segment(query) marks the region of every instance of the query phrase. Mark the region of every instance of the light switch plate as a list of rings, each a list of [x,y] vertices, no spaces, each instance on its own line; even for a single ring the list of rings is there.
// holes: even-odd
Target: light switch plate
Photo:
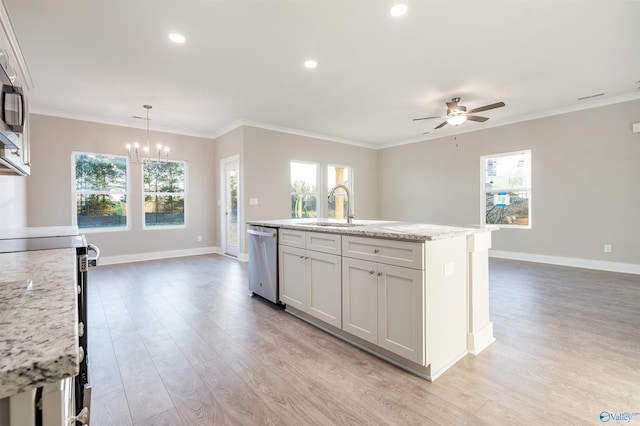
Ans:
[[[249,198],[249,205],[258,205],[258,199],[256,198]]]

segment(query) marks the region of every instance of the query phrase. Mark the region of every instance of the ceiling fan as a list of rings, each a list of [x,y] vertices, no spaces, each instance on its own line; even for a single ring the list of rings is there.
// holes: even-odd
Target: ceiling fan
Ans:
[[[462,98],[459,97],[453,97],[450,102],[446,102],[447,108],[446,116],[438,116],[418,118],[413,119],[413,121],[441,118],[445,118],[446,120],[434,128],[438,129],[448,124],[458,126],[468,119],[469,120],[479,122],[484,122],[488,120],[488,117],[484,117],[473,115],[469,115],[476,113],[506,106],[504,102],[499,102],[472,109],[468,111],[466,107],[458,104]]]

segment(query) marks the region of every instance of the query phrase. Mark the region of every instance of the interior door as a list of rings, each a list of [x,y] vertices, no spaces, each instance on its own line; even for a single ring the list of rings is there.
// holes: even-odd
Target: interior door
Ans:
[[[225,234],[224,249],[225,253],[237,257],[239,253],[239,216],[238,199],[239,177],[239,164],[238,159],[233,157],[228,159],[222,160],[224,177],[224,213],[225,217],[224,224],[224,236]]]

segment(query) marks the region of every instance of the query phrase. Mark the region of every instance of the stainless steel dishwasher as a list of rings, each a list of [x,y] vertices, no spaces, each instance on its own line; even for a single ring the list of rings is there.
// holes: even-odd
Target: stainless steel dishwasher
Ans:
[[[249,240],[249,290],[254,294],[256,294],[274,303],[279,303],[278,284],[278,273],[277,238],[278,232],[277,228],[273,228],[250,225],[248,230]]]

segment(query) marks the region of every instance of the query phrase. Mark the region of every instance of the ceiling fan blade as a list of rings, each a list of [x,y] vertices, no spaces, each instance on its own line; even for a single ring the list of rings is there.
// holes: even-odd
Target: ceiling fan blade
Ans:
[[[438,129],[446,125],[447,123],[448,125],[447,121],[444,121],[444,122],[440,124],[436,127],[433,129]]]
[[[490,118],[484,117],[471,115],[467,115],[466,118],[469,120],[479,122],[484,122],[488,120]]]
[[[473,113],[480,112],[497,108],[506,106],[504,102],[500,102],[496,103],[480,107],[469,110],[468,113]]]
[[[434,116],[432,117],[415,118],[411,121],[425,120],[428,119],[443,118],[439,116]]]

